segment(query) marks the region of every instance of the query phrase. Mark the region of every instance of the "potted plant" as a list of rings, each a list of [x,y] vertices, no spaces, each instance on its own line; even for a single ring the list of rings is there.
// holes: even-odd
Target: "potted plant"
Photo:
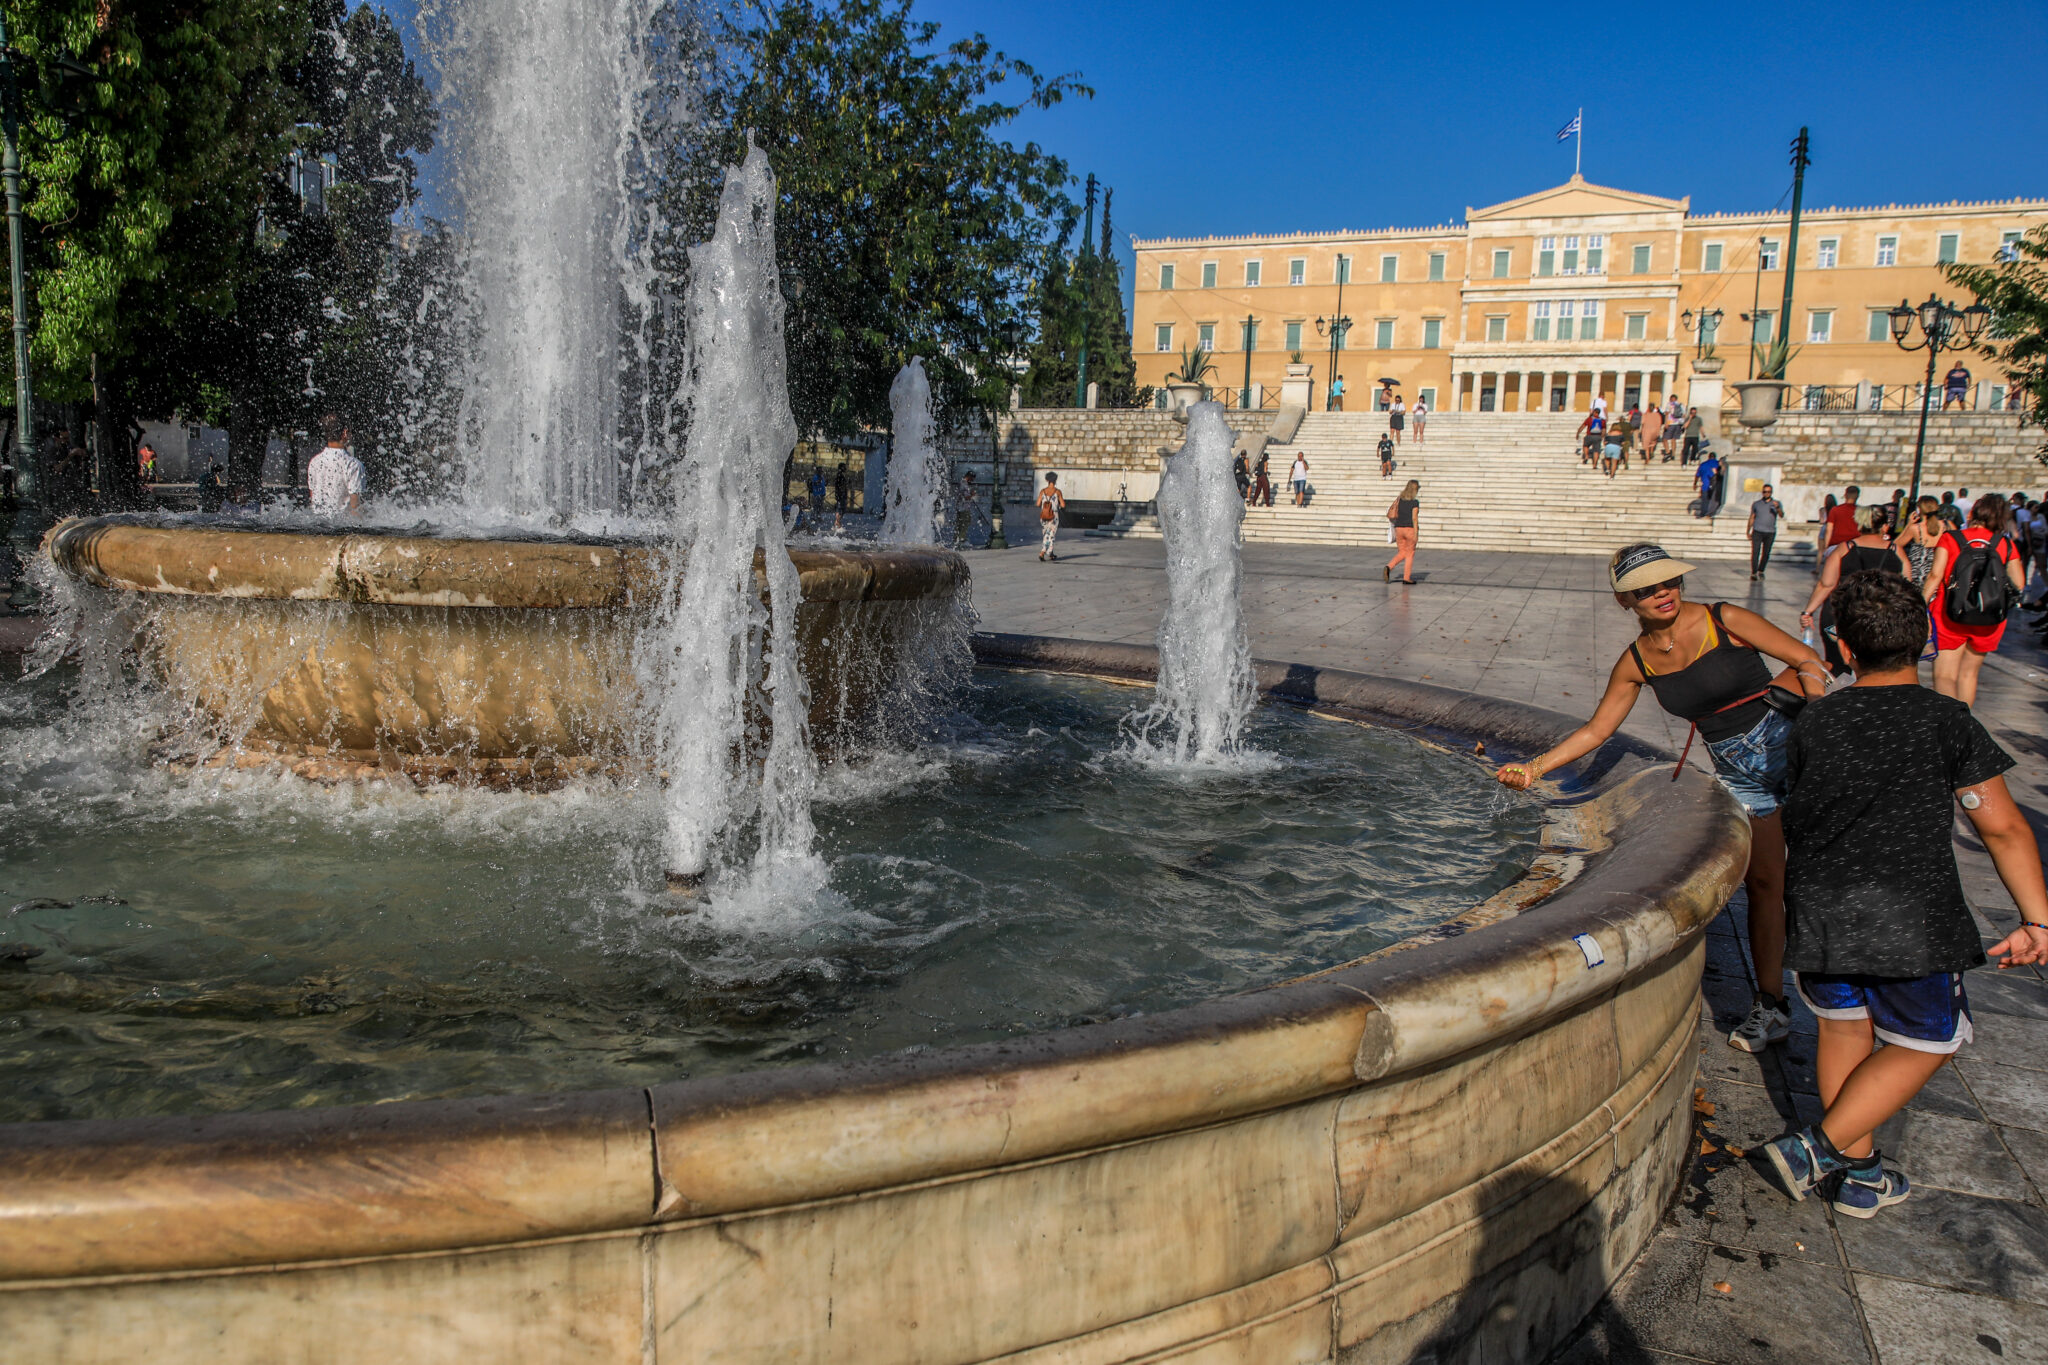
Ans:
[[[1696,373],[1706,375],[1717,375],[1723,370],[1724,360],[1718,355],[1716,346],[1710,342],[1702,347],[1696,357],[1694,367]]]
[[[1733,384],[1740,396],[1741,408],[1738,420],[1743,426],[1755,429],[1764,428],[1776,423],[1784,392],[1790,385],[1781,377],[1799,348],[1790,345],[1788,339],[1780,338],[1754,348],[1757,372],[1763,377]]]
[[[1183,412],[1194,403],[1202,401],[1207,392],[1205,377],[1217,371],[1206,348],[1197,345],[1183,348],[1179,370],[1169,372],[1166,377],[1171,409]]]

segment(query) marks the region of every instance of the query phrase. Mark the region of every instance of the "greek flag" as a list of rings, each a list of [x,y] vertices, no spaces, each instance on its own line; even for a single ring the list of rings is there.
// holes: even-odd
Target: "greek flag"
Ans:
[[[1581,132],[1581,116],[1576,116],[1569,123],[1558,132],[1556,140],[1561,142]]]

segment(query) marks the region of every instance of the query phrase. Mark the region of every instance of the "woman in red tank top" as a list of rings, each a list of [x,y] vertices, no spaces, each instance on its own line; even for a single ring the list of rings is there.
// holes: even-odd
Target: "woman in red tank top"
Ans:
[[[2010,539],[2001,534],[2008,506],[2002,495],[1988,494],[1977,499],[1971,510],[1967,527],[1942,536],[1921,591],[1931,607],[1937,653],[1934,671],[1935,690],[1973,707],[1983,656],[1998,650],[2006,625],[2003,619],[1987,624],[1970,624],[1956,620],[1949,612],[1949,589],[1957,564],[1968,548],[1990,547],[2013,589],[2009,599],[2016,604],[2024,593],[2024,574]]]

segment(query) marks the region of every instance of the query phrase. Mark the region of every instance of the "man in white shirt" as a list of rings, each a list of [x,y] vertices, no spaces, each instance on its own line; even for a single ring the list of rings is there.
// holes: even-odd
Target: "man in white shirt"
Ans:
[[[364,466],[347,448],[351,433],[333,413],[321,419],[327,446],[309,462],[307,472],[310,507],[315,515],[361,517],[365,478]]]

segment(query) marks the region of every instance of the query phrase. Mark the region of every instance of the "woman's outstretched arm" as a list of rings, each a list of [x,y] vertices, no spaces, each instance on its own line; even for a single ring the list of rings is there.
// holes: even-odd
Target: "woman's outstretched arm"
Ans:
[[[1551,771],[1593,751],[1614,734],[1637,700],[1643,685],[1642,677],[1631,656],[1624,652],[1612,670],[1605,690],[1592,717],[1553,748],[1526,763],[1503,764],[1497,773],[1498,781],[1513,788],[1525,788]]]

